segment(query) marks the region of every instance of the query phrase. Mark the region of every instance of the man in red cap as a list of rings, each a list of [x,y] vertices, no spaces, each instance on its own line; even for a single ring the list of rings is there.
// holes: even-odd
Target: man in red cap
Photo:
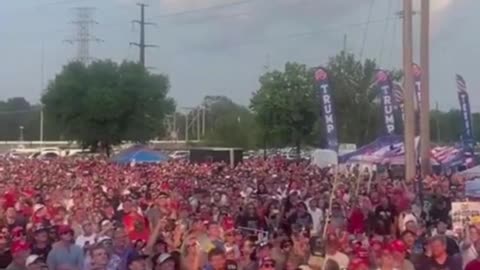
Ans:
[[[74,234],[73,230],[70,226],[66,225],[60,225],[58,229],[58,233],[60,236],[60,241],[56,244],[54,246],[47,258],[47,264],[49,269],[58,269],[58,267],[67,268],[78,269],[82,269],[84,265],[84,252],[82,248],[74,244],[73,235]]]
[[[352,259],[348,268],[350,270],[369,270],[369,265],[367,260],[360,258],[356,258]]]
[[[7,270],[24,270],[26,269],[25,265],[26,259],[29,255],[30,251],[28,244],[24,241],[21,241],[13,243],[11,250],[12,255],[13,259],[12,263],[5,269]]]
[[[406,254],[407,248],[404,242],[400,240],[394,240],[390,245],[391,249],[393,253],[393,257],[397,266],[398,267],[403,270],[415,270],[415,268],[411,262],[405,258]]]

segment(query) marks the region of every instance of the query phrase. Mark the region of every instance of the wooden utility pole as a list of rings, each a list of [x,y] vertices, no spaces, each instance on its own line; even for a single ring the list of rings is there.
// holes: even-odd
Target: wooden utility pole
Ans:
[[[414,139],[415,129],[414,102],[414,86],[412,70],[413,56],[412,19],[412,0],[403,0],[403,51],[404,81],[404,105],[405,111],[404,134],[405,160],[405,173],[406,181],[414,181],[416,172],[415,151]]]
[[[430,11],[430,0],[421,0],[421,35],[420,58],[420,65],[422,69],[421,84],[421,96],[422,94],[420,110],[420,157],[421,171],[422,177],[431,173],[430,154],[430,106],[429,83],[429,79],[430,75],[429,70],[429,45],[430,33],[429,29]]]

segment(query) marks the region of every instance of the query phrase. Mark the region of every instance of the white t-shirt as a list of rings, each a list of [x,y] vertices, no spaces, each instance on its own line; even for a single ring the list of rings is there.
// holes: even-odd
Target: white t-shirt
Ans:
[[[470,262],[474,260],[478,257],[478,254],[473,244],[471,244],[467,249],[461,250],[461,253],[463,264],[464,269],[466,265]],[[461,243],[460,246],[463,246],[463,243]]]
[[[309,208],[309,212],[312,218],[313,222],[313,229],[312,227],[313,232],[318,233],[321,228],[323,219],[323,212],[320,208],[312,209]]]
[[[91,245],[95,243],[96,238],[96,234],[93,234],[89,236],[88,237],[83,235],[79,235],[76,240],[75,243],[77,245],[83,248],[87,242]]]
[[[329,259],[334,261],[337,262],[341,270],[342,269],[347,269],[349,264],[349,259],[347,255],[341,252],[338,252],[338,251],[333,255],[326,255],[325,260],[328,261]]]

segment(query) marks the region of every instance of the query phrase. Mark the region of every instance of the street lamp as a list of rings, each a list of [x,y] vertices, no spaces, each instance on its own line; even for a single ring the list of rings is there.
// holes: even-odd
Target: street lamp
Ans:
[[[24,137],[23,133],[24,127],[23,126],[19,126],[20,132],[20,138],[19,139],[20,141],[24,141]]]

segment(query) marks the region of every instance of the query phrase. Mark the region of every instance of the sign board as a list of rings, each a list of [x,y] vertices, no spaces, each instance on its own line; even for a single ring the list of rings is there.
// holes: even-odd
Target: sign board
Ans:
[[[338,157],[336,152],[332,150],[326,149],[316,149],[311,155],[311,163],[321,168],[323,168],[334,165],[337,165],[338,161]]]
[[[342,155],[347,154],[353,152],[357,150],[357,148],[356,144],[342,143],[340,144],[339,145],[339,152],[338,150],[339,155]]]
[[[480,215],[480,202],[452,202],[452,208],[451,212],[452,216],[452,223],[454,231],[458,229],[463,229],[466,222],[470,223],[474,221],[479,219]]]

